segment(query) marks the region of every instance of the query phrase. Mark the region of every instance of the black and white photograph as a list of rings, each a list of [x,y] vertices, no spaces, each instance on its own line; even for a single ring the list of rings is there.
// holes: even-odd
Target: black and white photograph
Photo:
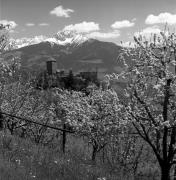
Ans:
[[[0,180],[176,180],[176,0],[0,0]]]

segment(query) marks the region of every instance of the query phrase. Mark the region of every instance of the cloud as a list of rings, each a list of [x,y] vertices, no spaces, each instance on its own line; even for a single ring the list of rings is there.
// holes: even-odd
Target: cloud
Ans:
[[[138,19],[136,18],[134,18],[130,21],[134,22]]]
[[[45,40],[47,37],[43,35],[38,35],[40,36],[35,36],[33,39],[34,42],[39,43]]]
[[[47,23],[41,23],[37,25],[41,26],[49,26],[49,24]]]
[[[0,24],[6,25],[10,25],[9,29],[10,27],[10,29],[14,29],[17,25],[15,21],[1,20],[0,19]]]
[[[133,20],[133,22],[131,22],[127,20],[122,20],[124,21],[117,21],[115,22],[110,26],[114,29],[118,29],[131,27],[135,25],[134,21],[136,20]]]
[[[20,32],[18,31],[13,30],[15,29],[10,29],[9,32],[9,33],[18,34]]]
[[[84,22],[76,24],[73,25],[73,24],[66,26],[65,27],[63,30],[67,30],[79,32],[86,33],[94,31],[96,31],[100,30],[99,24],[98,24],[94,22],[88,22],[84,21]]]
[[[167,12],[163,13],[160,13],[160,14],[156,16],[152,14],[148,15],[145,21],[146,24],[162,24],[169,23],[167,24],[172,25],[176,24],[176,14],[172,14]]]
[[[55,8],[51,11],[50,12],[51,15],[56,15],[58,17],[62,17],[69,18],[70,17],[70,13],[73,13],[75,11],[72,9],[64,9],[62,5],[59,6]]]
[[[135,43],[134,42],[126,41],[127,42],[122,42],[122,44],[120,44],[122,47],[133,48],[135,47]]]
[[[19,48],[26,46],[28,46],[30,44],[37,44],[41,42],[42,42],[47,39],[47,37],[42,35],[38,35],[40,36],[36,36],[32,38],[30,38],[24,37],[19,39],[15,39],[16,44],[18,47]]]
[[[101,32],[90,32],[92,33],[88,34],[88,37],[93,38],[98,38],[107,39],[116,38],[120,36],[120,32],[118,31],[112,31],[114,32],[109,32],[105,33]]]
[[[134,35],[135,36],[137,37],[141,35],[142,36],[148,39],[148,38],[152,38],[150,37],[155,34],[159,35],[161,31],[161,29],[157,26],[151,26],[153,27],[148,27],[142,30],[143,31],[135,32]]]
[[[26,23],[25,25],[29,27],[35,26],[35,24],[33,23]]]

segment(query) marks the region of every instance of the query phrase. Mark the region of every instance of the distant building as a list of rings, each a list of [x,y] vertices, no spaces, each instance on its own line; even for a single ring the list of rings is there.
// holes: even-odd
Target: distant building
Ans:
[[[78,73],[80,74],[76,75],[84,79],[89,81],[90,82],[94,82],[95,84],[98,80],[98,75],[97,70],[95,71],[87,71],[83,72],[85,71]]]
[[[87,88],[90,84],[90,83],[94,83],[95,85],[99,86],[99,83],[97,69],[95,70],[97,71],[83,71],[78,73],[78,74],[72,72],[74,71],[70,70],[58,69],[57,68],[56,60],[53,58],[49,58],[46,62],[46,71],[40,73],[37,79],[36,87],[45,89],[55,87],[64,88],[62,89],[76,90],[80,91]]]
[[[58,78],[62,78],[67,77],[69,73],[67,72],[63,69],[61,70],[57,69],[56,72],[56,74]]]
[[[46,62],[47,73],[50,75],[54,75],[52,74],[56,73],[57,68],[57,64],[55,59],[53,58],[49,58]]]

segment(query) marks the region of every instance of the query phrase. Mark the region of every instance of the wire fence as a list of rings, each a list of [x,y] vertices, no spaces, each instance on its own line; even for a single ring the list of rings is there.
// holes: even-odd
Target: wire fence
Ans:
[[[14,115],[4,112],[1,111],[0,114],[3,115],[14,118],[27,122],[28,122],[42,126],[48,128],[53,129],[59,131],[70,133],[75,133],[75,131],[66,129],[64,129],[56,127],[46,124],[45,124],[38,122],[25,118]],[[12,121],[13,121],[13,119],[9,119]]]
[[[17,116],[12,114],[10,114],[6,112],[0,111],[0,115],[4,115],[10,117],[18,119],[22,121],[23,121],[35,124],[41,126],[52,129],[63,132],[70,133],[75,133],[75,131],[73,130],[65,129],[57,127],[52,126],[48,124],[44,124],[40,122],[33,121],[33,120],[22,117]],[[130,132],[127,134],[134,136],[138,136],[140,135],[136,132]],[[13,121],[13,119],[10,119],[10,121]],[[2,118],[1,116],[0,117]]]

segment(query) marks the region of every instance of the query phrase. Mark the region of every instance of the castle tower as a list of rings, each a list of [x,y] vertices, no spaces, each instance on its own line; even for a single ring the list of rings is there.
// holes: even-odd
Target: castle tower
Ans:
[[[47,72],[49,75],[53,75],[51,74],[56,73],[57,66],[56,61],[54,58],[49,58],[46,62],[46,66]]]

